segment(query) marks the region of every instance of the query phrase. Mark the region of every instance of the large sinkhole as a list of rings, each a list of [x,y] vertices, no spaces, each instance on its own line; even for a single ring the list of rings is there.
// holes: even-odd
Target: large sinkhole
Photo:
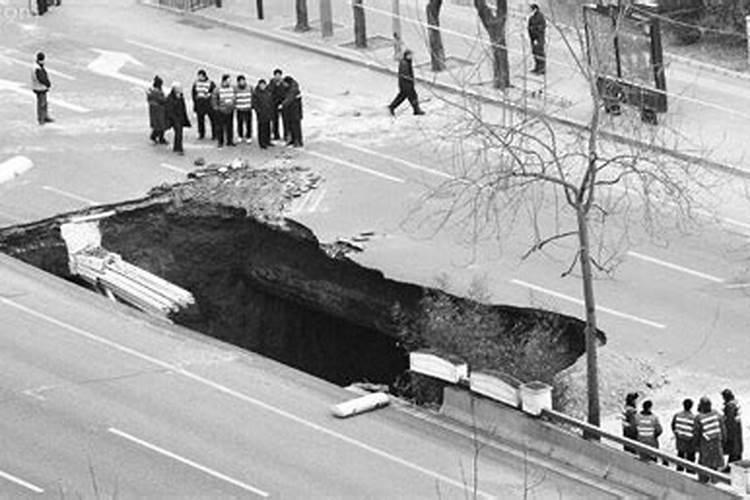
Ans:
[[[320,179],[301,168],[233,169],[224,167],[207,169],[186,183],[156,188],[144,198],[62,215],[29,224],[0,229],[0,250],[46,271],[76,281],[69,271],[67,250],[60,232],[60,225],[80,215],[98,214],[103,248],[121,255],[124,259],[191,291],[196,300],[196,306],[171,318],[179,324],[271,358],[342,386],[358,381],[394,385],[406,374],[409,349],[428,348],[464,358],[473,369],[494,369],[521,379],[552,380],[554,374],[575,362],[584,350],[583,323],[578,319],[539,309],[481,304],[434,289],[388,279],[380,271],[364,267],[349,258],[341,245],[320,243],[309,229],[283,216],[285,208],[316,186]]]

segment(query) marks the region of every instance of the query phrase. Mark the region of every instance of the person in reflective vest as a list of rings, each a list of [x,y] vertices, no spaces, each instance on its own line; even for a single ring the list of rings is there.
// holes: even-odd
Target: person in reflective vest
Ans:
[[[638,393],[632,392],[626,395],[625,405],[620,417],[622,426],[622,433],[623,437],[635,440],[637,439],[637,434],[635,424],[635,419],[637,412],[636,401],[637,403]],[[624,451],[631,453],[636,453],[635,449],[626,445],[624,447]]]
[[[655,448],[659,448],[659,437],[662,433],[662,428],[658,417],[652,413],[653,402],[648,400],[643,402],[641,412],[636,415],[635,420],[637,436],[637,440],[642,443]],[[639,457],[643,460],[656,460],[656,458],[642,452]]]
[[[192,87],[192,93],[193,109],[196,114],[198,131],[198,139],[205,139],[205,120],[208,118],[211,130],[211,139],[216,141],[216,126],[211,105],[211,99],[215,86],[214,82],[209,79],[205,70],[201,68],[197,73],[197,78]]]
[[[235,97],[235,90],[231,83],[231,79],[230,75],[226,74],[222,76],[221,85],[215,89],[212,98],[212,107],[215,113],[217,124],[217,141],[220,148],[226,143],[227,146],[235,146],[233,139],[234,115],[236,98]]]
[[[685,399],[683,402],[683,410],[675,414],[672,419],[671,428],[675,437],[677,456],[694,463],[696,454],[695,429],[695,415],[692,411],[693,403],[693,399]],[[678,464],[677,470],[683,472],[684,468]]]
[[[743,451],[743,441],[741,419],[741,411],[740,406],[733,393],[730,389],[724,389],[721,394],[724,401],[724,406],[723,410],[726,433],[724,440],[723,452],[727,455],[727,469],[730,463],[741,460]]]
[[[722,444],[726,433],[722,416],[712,408],[711,402],[709,398],[704,396],[700,400],[698,406],[698,414],[695,420],[695,428],[697,447],[699,455],[698,463],[706,467],[716,470],[723,468],[724,464]],[[699,475],[699,480],[704,483],[709,481],[708,477],[704,475]]]
[[[248,85],[247,81],[244,75],[237,76],[237,83],[235,91],[237,118],[237,137],[240,142],[251,142],[252,134],[252,96],[253,90],[252,86]]]

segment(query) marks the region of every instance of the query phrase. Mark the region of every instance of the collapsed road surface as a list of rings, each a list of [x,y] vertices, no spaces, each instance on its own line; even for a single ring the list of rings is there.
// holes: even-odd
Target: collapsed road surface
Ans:
[[[0,430],[3,452],[0,456],[0,496],[16,498],[142,497],[264,498],[463,498],[475,450],[470,431],[459,435],[415,410],[406,413],[395,407],[343,421],[329,415],[329,405],[352,397],[343,389],[257,355],[148,317],[4,255],[0,255],[0,363],[4,371],[0,383]],[[524,452],[489,444],[480,447],[478,492],[484,498],[521,498],[530,484],[529,498],[614,498],[636,494],[529,454],[524,462]]]
[[[74,279],[68,265],[68,250],[59,227],[82,216],[89,220],[97,217],[97,245],[191,292],[197,305],[172,317],[179,324],[264,355],[340,385],[363,381],[394,385],[406,371],[408,348],[431,348],[466,359],[474,369],[500,369],[523,380],[535,379],[552,380],[555,374],[575,362],[583,350],[582,321],[544,310],[478,304],[435,290],[387,279],[378,271],[362,267],[345,256],[354,247],[349,243],[321,244],[307,228],[283,217],[284,209],[292,200],[317,187],[320,177],[304,169],[274,166],[254,170],[237,163],[235,168],[217,165],[197,172],[189,182],[156,188],[145,198],[81,211],[0,231],[0,250],[61,277]]]

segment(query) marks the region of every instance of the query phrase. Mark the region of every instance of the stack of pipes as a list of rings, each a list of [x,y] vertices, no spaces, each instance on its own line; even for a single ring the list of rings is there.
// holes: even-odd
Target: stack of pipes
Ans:
[[[108,295],[113,296],[144,311],[162,316],[166,316],[194,304],[195,300],[191,293],[149,272],[123,260],[119,254],[110,252],[100,247],[88,247],[70,255],[70,270]]]

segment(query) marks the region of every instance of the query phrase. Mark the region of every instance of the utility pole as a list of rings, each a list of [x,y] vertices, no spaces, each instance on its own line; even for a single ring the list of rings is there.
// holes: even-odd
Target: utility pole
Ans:
[[[321,31],[322,37],[324,38],[333,37],[333,22],[331,0],[320,0],[319,9],[320,7]]]

